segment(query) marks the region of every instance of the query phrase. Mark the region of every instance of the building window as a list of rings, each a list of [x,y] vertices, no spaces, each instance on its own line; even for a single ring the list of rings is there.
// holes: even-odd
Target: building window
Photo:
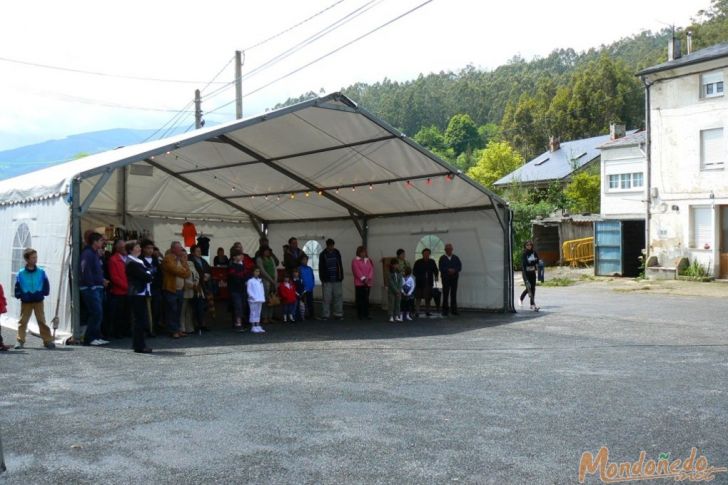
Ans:
[[[701,161],[701,169],[722,169],[724,165],[725,151],[723,136],[723,128],[716,128],[714,129],[701,130],[700,135]]]
[[[308,240],[303,246],[303,251],[309,258],[308,264],[313,270],[315,283],[316,281],[318,285],[319,277],[319,273],[318,269],[319,265],[319,256],[323,249],[321,245],[318,241],[314,240]]]
[[[698,249],[711,249],[714,241],[713,232],[713,215],[711,207],[691,207],[691,234],[690,247]]]
[[[705,74],[701,76],[701,98],[710,98],[723,96],[724,92],[723,72],[719,71]]]
[[[430,258],[438,262],[440,257],[445,254],[444,247],[444,243],[437,235],[427,235],[422,237],[416,248],[414,258],[415,260],[421,258],[422,251],[427,248],[431,250]]]
[[[23,257],[24,250],[32,246],[31,239],[31,234],[28,225],[24,223],[20,223],[17,227],[12,246],[11,281],[9,288],[14,288],[16,277],[18,273],[25,265],[25,261]]]
[[[619,175],[615,174],[611,175],[609,175],[609,189],[618,189],[619,187]]]
[[[643,173],[639,172],[634,173],[616,174],[610,174],[608,177],[608,183],[609,191],[621,191],[638,189],[643,187]]]

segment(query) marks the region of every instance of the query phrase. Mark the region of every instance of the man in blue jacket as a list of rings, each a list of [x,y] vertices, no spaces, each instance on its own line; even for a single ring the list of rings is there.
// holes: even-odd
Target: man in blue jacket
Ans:
[[[108,284],[108,280],[105,279],[99,253],[104,244],[103,236],[98,233],[92,233],[87,240],[88,244],[81,253],[79,283],[81,299],[87,311],[86,331],[84,337],[84,345],[91,345],[96,346],[109,344],[109,342],[101,338],[101,325],[103,317],[103,309],[104,289]]]
[[[453,246],[450,242],[445,245],[445,254],[440,257],[439,262],[439,269],[442,280],[443,291],[442,312],[442,316],[447,316],[450,312],[454,315],[458,315],[457,302],[457,292],[459,275],[462,269],[462,265],[458,256],[453,254]]]
[[[15,285],[15,297],[21,300],[21,313],[18,325],[16,349],[22,349],[25,343],[28,321],[34,313],[44,345],[48,349],[54,349],[55,345],[49,328],[46,324],[43,301],[50,291],[50,285],[44,270],[37,266],[38,254],[34,249],[29,248],[24,251],[23,255],[26,265],[17,275]]]

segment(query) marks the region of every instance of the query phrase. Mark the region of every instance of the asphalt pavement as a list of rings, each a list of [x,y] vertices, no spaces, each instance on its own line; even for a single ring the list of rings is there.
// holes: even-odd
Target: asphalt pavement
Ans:
[[[537,288],[541,312],[521,311],[516,314],[462,314],[458,317],[389,324],[381,312],[373,321],[323,321],[270,325],[265,335],[239,334],[223,329],[177,341],[159,338],[148,341],[156,350],[151,356],[132,353],[129,341],[116,342],[109,348],[61,347],[54,351],[43,350],[38,339],[30,339],[26,350],[0,353],[0,427],[8,472],[0,476],[0,484],[71,483],[87,484],[174,483],[433,483],[554,484],[577,483],[577,467],[582,453],[608,446],[612,461],[636,461],[641,450],[656,459],[661,452],[686,457],[694,446],[715,466],[728,466],[728,304],[727,299],[627,293],[582,285],[562,288]],[[719,473],[712,483],[728,483],[728,473]],[[3,329],[5,340],[12,341],[11,331]],[[601,483],[591,475],[586,483]]]

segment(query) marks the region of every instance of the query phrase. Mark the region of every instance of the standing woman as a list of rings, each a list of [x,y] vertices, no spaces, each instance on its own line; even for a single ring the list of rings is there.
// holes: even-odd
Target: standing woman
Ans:
[[[521,295],[519,303],[521,307],[527,294],[530,298],[530,308],[536,312],[541,309],[535,305],[536,278],[539,259],[538,255],[534,249],[533,242],[529,240],[524,245],[524,249],[521,262],[522,272],[524,283],[526,288]]]
[[[270,295],[275,293],[276,289],[277,269],[278,261],[273,255],[272,250],[267,246],[262,249],[260,256],[256,260],[256,265],[260,270],[265,292],[266,301],[263,305],[261,315],[261,323],[270,323],[272,316],[272,308],[268,303]]]
[[[359,246],[356,251],[356,256],[352,261],[352,272],[354,277],[356,306],[358,319],[370,319],[369,312],[369,297],[371,288],[373,284],[374,272],[374,266],[372,262],[368,257],[367,250],[365,246]]]
[[[151,269],[147,267],[142,259],[140,258],[142,251],[141,245],[136,241],[131,241],[126,243],[127,262],[125,267],[126,271],[126,277],[128,284],[128,298],[131,302],[134,324],[132,328],[132,340],[134,352],[141,353],[151,353],[152,349],[148,348],[145,343],[145,333],[149,327],[149,314],[147,306],[147,298],[151,296],[151,283],[153,279]]]

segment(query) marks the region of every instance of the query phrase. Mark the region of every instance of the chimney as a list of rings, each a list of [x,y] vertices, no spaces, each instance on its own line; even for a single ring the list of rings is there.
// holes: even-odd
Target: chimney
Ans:
[[[612,123],[610,126],[610,139],[615,140],[624,137],[626,134],[626,126],[623,124],[619,124]]]
[[[693,34],[692,31],[687,31],[686,38],[686,55],[689,55],[692,51],[692,38]]]
[[[668,61],[673,61],[680,58],[681,56],[680,39],[674,35],[669,39],[668,46]]]
[[[549,139],[549,151],[552,152],[559,150],[560,146],[560,141],[559,137],[550,136]]]

